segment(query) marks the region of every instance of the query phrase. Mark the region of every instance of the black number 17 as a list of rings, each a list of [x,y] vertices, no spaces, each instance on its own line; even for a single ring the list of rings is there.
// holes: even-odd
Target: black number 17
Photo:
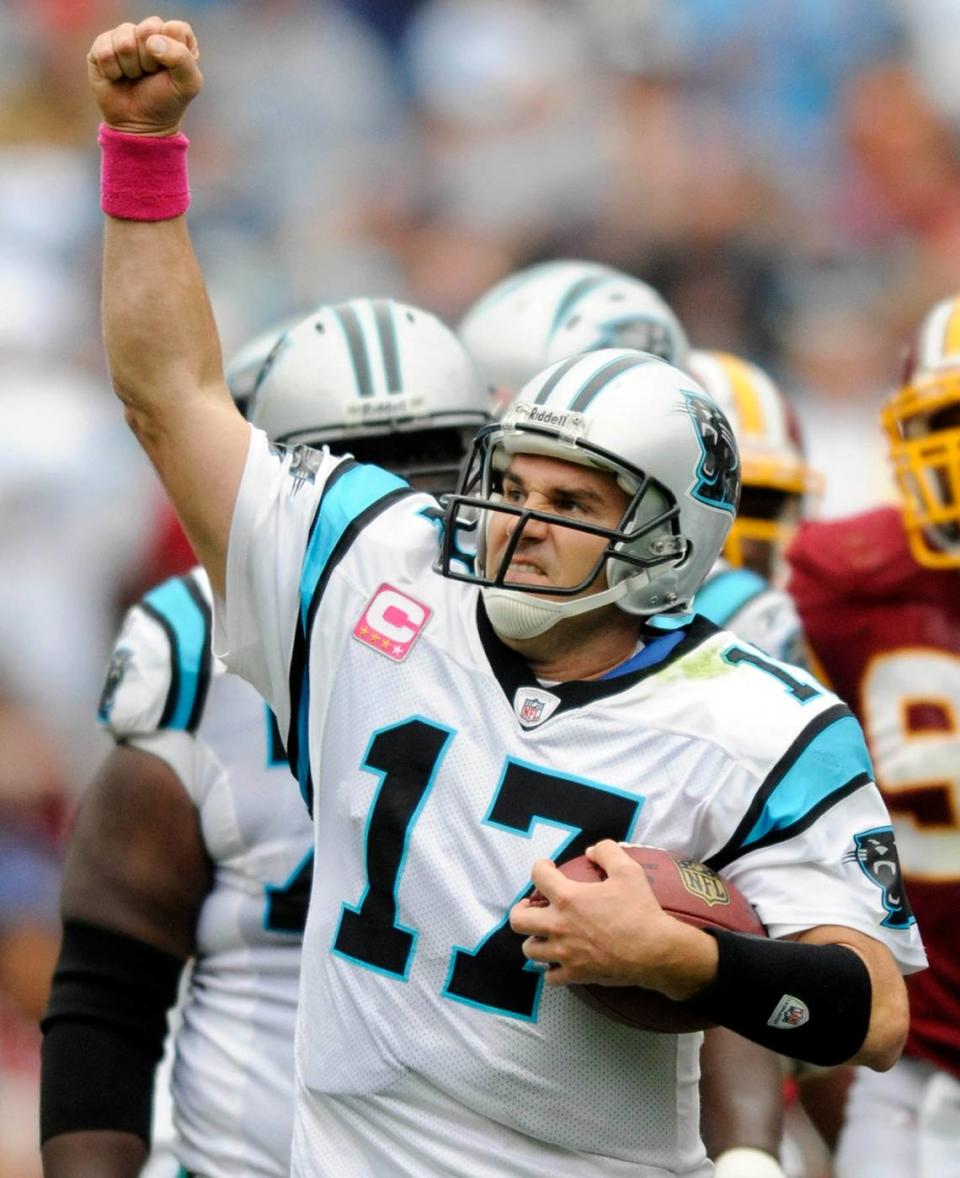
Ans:
[[[357,964],[400,980],[407,978],[416,947],[417,930],[403,926],[398,919],[398,892],[413,828],[436,781],[440,765],[455,733],[419,716],[374,734],[362,766],[382,778],[368,817],[365,844],[367,886],[356,905],[343,903],[332,951]],[[554,853],[555,859],[571,859],[600,838],[628,839],[645,799],[575,777],[552,773],[508,757],[484,823],[529,837],[538,822],[567,828],[569,835]],[[535,1020],[543,977],[529,968],[520,947],[522,939],[510,930],[506,914],[516,898],[505,898],[503,919],[472,948],[452,947],[449,972],[442,992],[445,997],[496,1013]]]

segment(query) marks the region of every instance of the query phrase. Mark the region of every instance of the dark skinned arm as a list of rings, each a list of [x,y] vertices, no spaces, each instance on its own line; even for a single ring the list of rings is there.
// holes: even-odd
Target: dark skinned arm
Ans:
[[[726,1150],[742,1147],[759,1149],[777,1158],[783,1127],[783,1098],[781,1069],[778,1056],[723,1027],[717,1027],[706,1032],[701,1052],[701,1131],[708,1154],[714,1160]]]
[[[194,953],[196,924],[200,905],[211,888],[212,870],[201,835],[197,811],[176,773],[160,758],[131,746],[119,746],[109,754],[82,801],[66,854],[60,907],[64,920],[79,920],[134,937],[185,961]],[[148,1145],[132,1132],[86,1131],[60,1134],[47,1140],[41,1148],[45,1178],[136,1178],[148,1154]]]

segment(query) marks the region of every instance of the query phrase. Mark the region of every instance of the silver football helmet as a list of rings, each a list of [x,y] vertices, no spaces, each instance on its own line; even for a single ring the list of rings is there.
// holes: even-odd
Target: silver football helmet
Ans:
[[[226,364],[224,374],[229,390],[238,409],[243,415],[247,416],[259,373],[273,348],[283,334],[299,321],[300,316],[292,316],[274,324],[251,338],[234,353]]]
[[[286,444],[330,445],[335,451],[349,451],[360,461],[377,463],[411,480],[424,489],[449,491],[455,484],[461,461],[477,428],[490,420],[490,398],[469,355],[452,331],[427,311],[388,299],[357,298],[344,303],[320,307],[283,334],[260,369],[249,419],[273,440]]]
[[[739,458],[733,432],[724,414],[691,377],[656,357],[628,349],[606,349],[567,358],[540,373],[522,389],[501,420],[479,432],[456,494],[446,499],[446,524],[437,570],[449,577],[480,584],[493,627],[504,637],[533,638],[564,618],[613,602],[629,614],[642,615],[689,612],[695,593],[721,551],[736,511],[740,488]],[[502,477],[515,454],[544,455],[611,473],[630,499],[617,528],[605,528],[503,502]],[[509,578],[509,565],[529,519],[539,519],[606,539],[595,566],[579,584],[552,587],[546,598],[541,585],[522,584]],[[518,519],[497,567],[488,567],[487,530],[497,511]],[[475,530],[476,563],[471,571],[457,564],[463,530]],[[606,588],[586,594],[602,570],[606,574]]]
[[[679,321],[662,297],[648,284],[612,267],[587,261],[565,260],[541,264],[516,272],[496,285],[477,301],[463,319],[457,333],[477,363],[485,379],[497,390],[510,396],[547,365],[576,353],[605,348],[629,347],[654,354],[681,368],[685,367],[690,345]]]

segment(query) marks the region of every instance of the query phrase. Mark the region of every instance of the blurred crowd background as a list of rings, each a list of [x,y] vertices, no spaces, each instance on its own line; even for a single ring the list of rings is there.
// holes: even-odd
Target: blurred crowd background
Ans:
[[[207,275],[227,357],[256,332],[323,301],[358,295],[392,295],[431,309],[452,324],[488,285],[521,265],[563,256],[607,261],[654,284],[677,311],[695,346],[731,350],[766,365],[797,405],[812,462],[827,478],[822,514],[843,515],[890,497],[876,408],[896,382],[903,344],[929,304],[960,286],[960,0],[270,0],[182,0],[162,16],[189,18],[201,39],[205,92],[191,114],[192,231]],[[96,32],[155,10],[132,0],[0,0],[0,986],[0,1178],[29,1178],[35,1171],[36,1020],[56,945],[57,867],[67,816],[105,749],[92,721],[112,635],[122,610],[161,570],[163,502],[157,482],[127,432],[108,385],[98,325],[100,223],[95,111],[87,92],[84,55]]]

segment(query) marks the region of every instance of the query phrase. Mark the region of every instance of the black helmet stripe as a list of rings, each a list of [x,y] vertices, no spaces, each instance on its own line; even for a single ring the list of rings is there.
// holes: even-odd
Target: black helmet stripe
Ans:
[[[610,281],[610,274],[592,274],[579,279],[573,283],[558,304],[550,328],[549,338],[551,338],[559,325],[570,312],[579,300],[601,285]]]
[[[394,315],[394,305],[390,300],[379,299],[371,301],[383,359],[387,393],[397,393],[402,391],[402,376],[400,367],[398,343]]]
[[[579,355],[574,355],[559,365],[559,366],[537,395],[534,403],[541,404],[545,404],[553,390],[559,383],[571,368],[583,358]]]
[[[332,307],[332,312],[340,322],[346,337],[356,380],[357,390],[360,397],[369,397],[373,395],[372,377],[363,337],[363,331],[355,308],[349,302]]]
[[[590,379],[575,396],[569,406],[570,411],[583,412],[597,394],[619,375],[635,367],[660,362],[657,358],[640,353],[634,353],[620,358],[605,366]]]

